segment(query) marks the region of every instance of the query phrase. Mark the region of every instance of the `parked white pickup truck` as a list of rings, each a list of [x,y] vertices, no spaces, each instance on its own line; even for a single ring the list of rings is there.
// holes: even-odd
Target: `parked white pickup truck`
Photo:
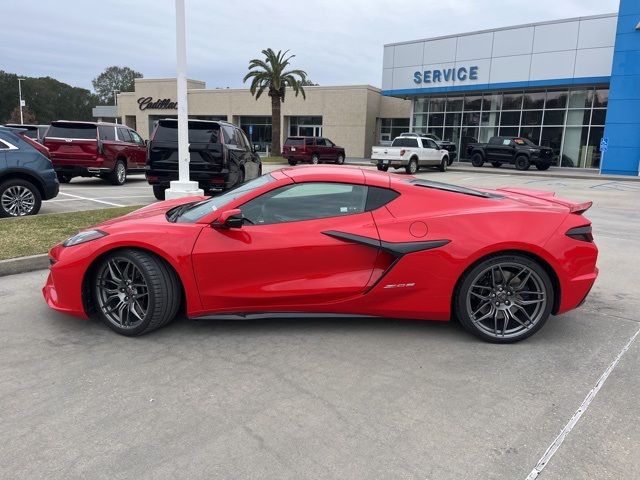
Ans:
[[[371,162],[377,166],[378,170],[386,171],[391,167],[398,169],[403,168],[410,174],[414,174],[418,171],[420,167],[436,167],[442,172],[446,171],[449,163],[449,154],[448,150],[440,148],[435,141],[429,138],[416,136],[406,136],[396,137],[390,146],[373,146],[372,151]]]

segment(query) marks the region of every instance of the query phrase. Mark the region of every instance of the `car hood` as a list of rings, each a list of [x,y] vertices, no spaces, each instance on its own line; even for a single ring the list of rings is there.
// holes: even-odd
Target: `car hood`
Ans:
[[[91,228],[99,228],[107,230],[114,227],[117,227],[123,224],[133,224],[156,222],[166,223],[166,212],[174,207],[188,203],[201,201],[210,198],[205,196],[192,196],[183,198],[164,201],[151,204],[141,208],[123,216],[108,220]]]

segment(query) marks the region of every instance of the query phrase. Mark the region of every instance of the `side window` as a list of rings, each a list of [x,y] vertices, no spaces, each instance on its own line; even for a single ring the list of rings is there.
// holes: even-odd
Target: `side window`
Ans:
[[[437,144],[432,140],[431,139],[427,139],[428,144],[428,148],[439,150],[439,148]]]
[[[248,150],[248,143],[245,142],[245,138],[240,129],[234,129],[234,143],[241,149]]]
[[[330,147],[334,147],[335,145],[332,141],[328,139],[324,139],[326,143],[327,146]]]
[[[129,133],[128,129],[118,127],[117,129],[118,139],[123,142],[131,143],[132,141],[131,137]]]
[[[317,138],[316,141],[316,145],[319,146],[326,146],[326,144],[325,139],[321,138]]]
[[[228,145],[235,145],[236,143],[234,128],[226,125],[222,125],[223,135],[224,139],[224,143]]]
[[[305,138],[305,145],[310,146],[314,145],[314,143],[313,138]]]
[[[367,186],[342,183],[316,182],[308,182],[285,186],[269,192],[248,202],[240,207],[247,224],[261,225],[308,220],[356,214],[364,212],[367,204]]]
[[[100,139],[104,141],[115,141],[115,127],[107,126],[100,126],[98,127],[99,135]]]
[[[246,150],[250,151],[252,150],[252,146],[245,133],[241,130],[239,130],[239,132],[246,146]]]
[[[134,130],[129,130],[129,132],[134,142],[141,145],[145,143],[144,142],[137,132],[133,131]]]

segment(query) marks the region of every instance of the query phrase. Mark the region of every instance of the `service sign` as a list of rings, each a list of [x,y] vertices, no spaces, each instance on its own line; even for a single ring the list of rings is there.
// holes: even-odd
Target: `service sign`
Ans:
[[[463,82],[478,79],[478,66],[461,67],[442,69],[438,69],[419,71],[415,71],[413,75],[414,84],[435,84],[445,82]]]

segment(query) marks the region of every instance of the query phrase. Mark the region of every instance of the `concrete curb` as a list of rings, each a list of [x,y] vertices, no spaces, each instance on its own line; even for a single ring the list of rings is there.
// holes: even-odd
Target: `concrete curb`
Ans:
[[[49,260],[47,254],[39,254],[30,256],[20,257],[4,260],[0,260],[0,277],[39,270],[46,269],[49,267]]]

